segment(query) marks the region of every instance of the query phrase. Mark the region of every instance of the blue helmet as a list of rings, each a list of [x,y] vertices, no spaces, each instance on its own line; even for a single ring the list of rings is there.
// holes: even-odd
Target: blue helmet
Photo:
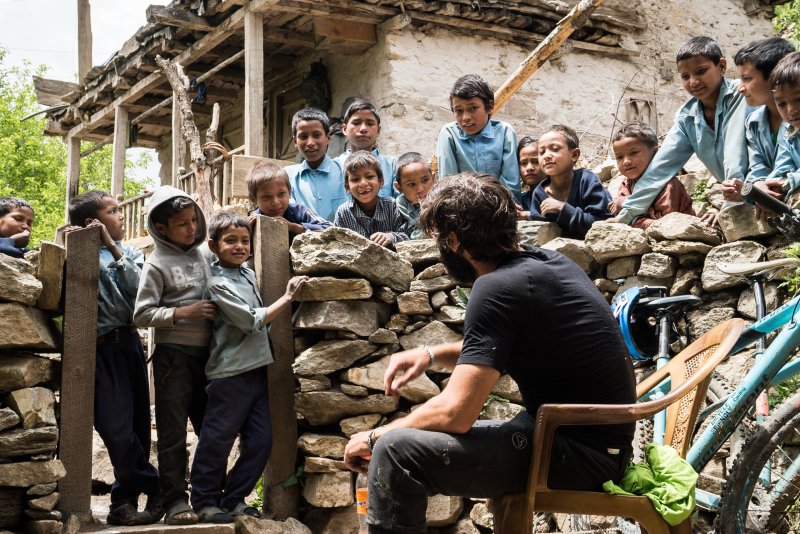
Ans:
[[[660,298],[666,296],[666,288],[659,286],[635,286],[628,289],[614,299],[611,305],[613,313],[619,324],[625,344],[632,358],[639,361],[651,361],[658,353],[658,347],[657,322],[651,310],[643,309],[638,305],[643,298]]]

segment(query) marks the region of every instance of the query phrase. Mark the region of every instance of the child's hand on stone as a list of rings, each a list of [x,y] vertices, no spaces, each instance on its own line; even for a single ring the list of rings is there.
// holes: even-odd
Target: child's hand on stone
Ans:
[[[542,215],[557,214],[563,209],[564,202],[548,197],[541,202],[539,211]]]
[[[296,276],[290,279],[287,285],[286,291],[285,295],[291,300],[294,300],[296,293],[304,284],[308,280],[308,276],[302,275],[304,276]]]
[[[376,232],[370,236],[370,240],[381,246],[388,247],[394,244],[394,240],[391,234],[383,232]]]

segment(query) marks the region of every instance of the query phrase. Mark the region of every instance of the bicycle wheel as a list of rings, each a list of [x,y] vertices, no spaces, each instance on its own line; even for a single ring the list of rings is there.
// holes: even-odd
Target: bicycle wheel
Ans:
[[[750,436],[733,464],[728,482],[725,486],[716,523],[716,531],[723,534],[760,533],[779,533],[796,532],[800,526],[800,510],[796,501],[800,495],[800,470],[789,468],[798,455],[800,448],[800,393],[796,393],[780,405],[767,419],[762,427],[758,429]],[[769,466],[771,471],[770,483],[760,480],[763,466]]]

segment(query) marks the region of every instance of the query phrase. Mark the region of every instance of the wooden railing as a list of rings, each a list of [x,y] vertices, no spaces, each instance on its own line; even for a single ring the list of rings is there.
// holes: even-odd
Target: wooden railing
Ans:
[[[125,200],[119,204],[125,219],[125,235],[124,240],[126,241],[148,235],[146,228],[146,217],[145,202],[153,195],[152,191],[137,196],[129,200]]]

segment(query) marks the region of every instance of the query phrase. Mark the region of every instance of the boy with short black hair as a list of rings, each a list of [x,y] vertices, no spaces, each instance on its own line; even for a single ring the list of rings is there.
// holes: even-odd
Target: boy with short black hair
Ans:
[[[211,276],[205,289],[204,297],[217,306],[218,311],[209,348],[210,354],[205,370],[209,398],[191,471],[192,504],[201,522],[216,523],[232,522],[239,514],[260,518],[260,511],[244,502],[261,476],[269,458],[272,442],[272,432],[267,392],[266,366],[273,361],[267,325],[291,304],[295,294],[308,277],[302,276],[292,278],[288,283],[285,294],[267,308],[263,305],[254,272],[244,265],[251,252],[251,231],[247,218],[233,213],[221,212],[214,216],[209,223],[209,248],[218,256],[211,268]],[[226,476],[227,460],[237,435],[241,435],[239,458]]]
[[[528,189],[521,192],[521,203],[522,210],[518,211],[518,215],[521,220],[528,220],[530,216],[530,209],[533,193],[536,187],[540,183],[547,177],[539,163],[538,144],[537,140],[530,136],[524,136],[519,141],[517,148],[517,158],[519,166],[521,189],[523,185]]]
[[[304,159],[302,163],[288,166],[284,169],[289,178],[291,196],[294,200],[331,222],[339,205],[346,201],[347,196],[343,183],[342,167],[326,154],[330,137],[330,123],[326,114],[317,108],[304,108],[295,113],[292,120],[292,134],[295,145]]]
[[[264,215],[281,220],[289,226],[290,240],[295,236],[309,230],[323,230],[331,226],[330,222],[323,219],[301,204],[291,200],[292,189],[288,175],[285,170],[276,164],[268,162],[259,162],[249,172],[246,179],[250,201],[258,206],[253,215]]]
[[[540,164],[548,177],[538,185],[534,191],[531,204],[530,219],[555,222],[562,228],[563,236],[569,238],[583,239],[594,222],[612,217],[607,208],[611,198],[595,173],[586,168],[574,169],[580,155],[579,138],[573,129],[563,125],[553,125],[538,140]]]
[[[393,184],[396,179],[396,157],[382,154],[376,146],[381,127],[381,118],[377,109],[370,101],[358,98],[348,108],[343,118],[342,125],[343,130],[348,140],[348,148],[335,159],[343,169],[348,156],[357,151],[366,151],[372,154],[378,159],[384,179],[384,183],[379,193],[382,196],[393,198],[398,194],[393,188]]]
[[[491,118],[494,104],[494,93],[488,83],[476,74],[469,74],[457,79],[449,94],[450,106],[456,120],[444,126],[439,135],[437,143],[438,176],[442,178],[454,174],[472,171],[493,175],[509,189],[518,201],[520,200],[519,169],[516,155],[517,139],[513,128],[507,123]]]
[[[772,195],[782,199],[796,191],[800,186],[800,141],[797,136],[800,129],[800,52],[792,52],[779,61],[768,80],[774,95],[776,106],[784,121],[778,133],[778,149],[774,168],[766,182]]]
[[[619,171],[625,178],[618,189],[617,196],[609,205],[609,210],[612,214],[619,211],[625,199],[631,195],[638,180],[648,167],[658,148],[658,141],[655,131],[648,125],[642,122],[631,122],[619,129],[612,138],[612,147]],[[637,218],[632,226],[645,230],[657,219],[671,212],[676,212],[695,215],[692,205],[692,200],[685,188],[677,177],[673,177],[659,194],[644,216]]]
[[[154,327],[155,350],[152,357],[154,373],[158,458],[163,497],[167,510],[165,520],[166,524],[185,524],[197,522],[197,516],[189,505],[186,484],[187,453],[186,448],[187,420],[191,420],[195,433],[201,432],[207,398],[205,368],[208,359],[212,320],[216,318],[216,305],[202,296],[210,273],[209,264],[200,247],[205,242],[206,226],[204,215],[195,202],[182,191],[170,186],[161,186],[152,194],[146,227],[155,242],[155,251],[149,255],[143,269],[134,312],[134,323],[140,327]]]
[[[34,220],[34,210],[28,202],[18,197],[0,197],[0,253],[17,258],[23,258],[28,249],[26,247],[29,241]]]
[[[397,208],[393,198],[378,196],[384,181],[380,162],[372,153],[365,151],[359,151],[351,154],[345,162],[345,189],[351,194],[351,199],[339,207],[333,225],[352,230],[382,246],[392,248],[396,242],[408,240],[409,236],[405,232],[405,219]]]
[[[413,239],[418,239],[425,236],[417,227],[417,222],[421,209],[421,204],[433,184],[433,176],[430,168],[421,155],[416,152],[409,152],[400,156],[397,161],[397,179],[394,186],[401,193],[396,199],[397,208],[406,221],[405,231]]]
[[[108,524],[126,526],[150,524],[159,521],[164,514],[161,500],[158,470],[149,461],[151,428],[149,383],[142,344],[133,320],[135,300],[144,258],[140,250],[120,244],[125,234],[124,217],[116,200],[107,192],[94,190],[72,197],[68,208],[70,223],[76,227],[99,227],[101,231],[101,244],[99,256],[98,311],[97,315],[94,410],[94,426],[107,448],[115,479],[111,491]],[[138,511],[138,503],[141,493],[148,496],[144,511]]]
[[[635,191],[625,201],[620,212],[616,215],[616,221],[630,224],[645,213],[666,184],[679,173],[684,165],[694,153],[717,180],[729,188],[735,179],[743,180],[747,173],[747,149],[745,135],[745,107],[743,97],[737,90],[737,82],[724,78],[727,63],[718,44],[710,37],[694,37],[681,46],[676,56],[677,66],[684,88],[692,97],[676,112],[674,124],[648,168],[638,180]],[[706,222],[713,225],[717,218],[713,212],[702,217]],[[729,190],[726,200],[734,200]]]

